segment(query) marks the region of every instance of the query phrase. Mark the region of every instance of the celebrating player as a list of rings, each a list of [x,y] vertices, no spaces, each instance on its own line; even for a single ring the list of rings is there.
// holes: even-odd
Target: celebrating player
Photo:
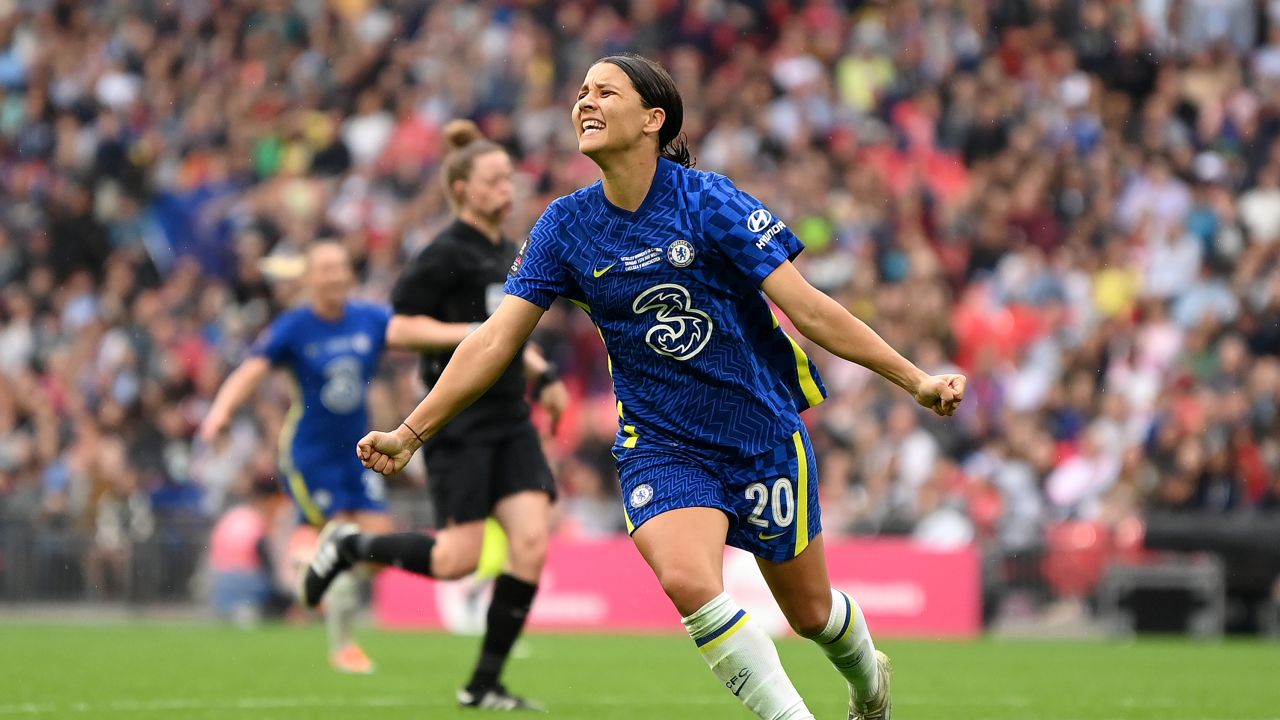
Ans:
[[[875,332],[805,280],[790,262],[803,248],[796,236],[762,204],[720,175],[692,170],[687,147],[679,138],[683,103],[669,74],[657,64],[637,56],[610,56],[590,67],[571,114],[580,149],[600,167],[604,180],[554,202],[536,223],[506,282],[507,296],[489,320],[460,345],[431,392],[394,432],[371,432],[357,446],[364,466],[386,474],[402,468],[415,451],[500,377],[555,297],[563,295],[586,309],[600,331],[612,364],[620,427],[615,445],[627,520],[634,542],[679,612],[699,651],[728,691],[760,717],[781,720],[813,717],[784,671],[771,640],[723,590],[722,563],[725,543],[752,552],[780,607],[797,633],[815,641],[849,683],[849,718],[879,720],[891,715],[889,662],[874,645],[858,603],[830,586],[824,555],[813,452],[798,412],[824,400],[825,391],[815,368],[799,345],[783,332],[766,299],[773,301],[805,336],[840,358],[866,366],[896,384],[939,415],[951,415],[963,398],[966,379],[960,375],[929,376],[894,351]],[[306,593],[317,598],[334,574],[308,572]],[[364,557],[355,543],[341,543],[330,551],[351,561]]]
[[[466,324],[447,324],[431,318],[394,315],[386,306],[350,301],[354,277],[347,249],[334,241],[318,241],[308,249],[304,281],[309,303],[281,315],[263,334],[245,361],[224,381],[199,429],[200,439],[212,443],[274,367],[287,368],[293,381],[294,401],[279,440],[279,456],[286,487],[305,520],[319,527],[329,518],[343,518],[371,532],[389,532],[393,527],[383,502],[382,477],[365,470],[349,449],[367,430],[367,389],[385,346],[421,350],[454,346],[471,328]],[[339,672],[370,673],[374,666],[353,638],[352,630],[367,572],[357,569],[338,578],[329,592],[326,618],[331,663]]]

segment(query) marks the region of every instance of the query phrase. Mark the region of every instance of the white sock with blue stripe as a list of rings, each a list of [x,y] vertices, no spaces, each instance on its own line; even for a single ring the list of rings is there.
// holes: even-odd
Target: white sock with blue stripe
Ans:
[[[878,680],[875,648],[864,616],[858,604],[842,592],[832,589],[832,606],[831,615],[823,632],[813,639],[827,656],[835,667],[854,689],[859,698],[870,698],[878,689]]]
[[[786,674],[773,642],[726,593],[722,593],[697,611],[681,621],[697,645],[700,653],[720,680],[746,707],[765,720],[812,720],[813,716]]]

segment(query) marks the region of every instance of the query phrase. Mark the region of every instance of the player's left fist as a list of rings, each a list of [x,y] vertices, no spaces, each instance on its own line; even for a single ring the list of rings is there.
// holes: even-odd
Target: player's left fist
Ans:
[[[964,397],[967,380],[965,376],[960,374],[944,374],[927,377],[921,381],[914,393],[915,399],[919,404],[932,410],[939,416],[951,416],[962,401]]]

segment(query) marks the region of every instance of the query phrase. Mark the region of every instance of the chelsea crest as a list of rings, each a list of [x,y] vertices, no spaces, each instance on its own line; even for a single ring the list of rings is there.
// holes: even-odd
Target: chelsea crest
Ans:
[[[674,266],[680,268],[688,267],[693,262],[695,254],[694,247],[690,241],[683,239],[678,239],[671,243],[667,251],[667,257],[670,263]]]

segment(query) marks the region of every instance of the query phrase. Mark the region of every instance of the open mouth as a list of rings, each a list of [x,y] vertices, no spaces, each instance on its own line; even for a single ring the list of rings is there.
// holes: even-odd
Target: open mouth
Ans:
[[[605,125],[602,121],[594,119],[589,119],[582,122],[583,135],[584,137],[604,131]]]

